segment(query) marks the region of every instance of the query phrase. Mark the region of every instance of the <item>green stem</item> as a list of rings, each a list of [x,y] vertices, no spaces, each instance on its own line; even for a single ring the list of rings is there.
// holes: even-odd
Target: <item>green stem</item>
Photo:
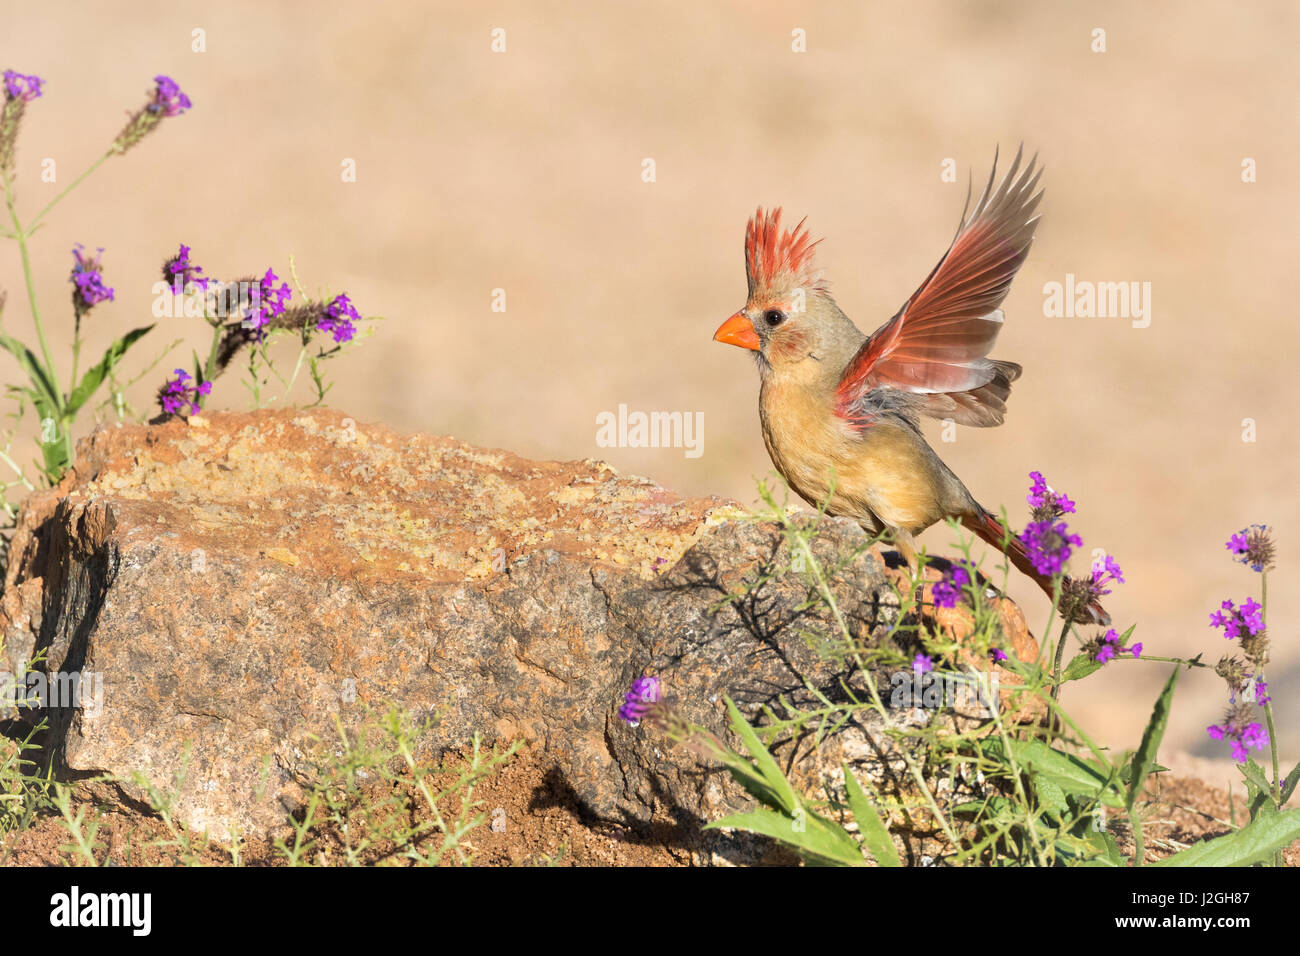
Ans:
[[[1273,793],[1275,805],[1281,809],[1280,769],[1279,758],[1271,701],[1264,706],[1270,741],[1273,775]],[[1267,628],[1267,570],[1262,570],[1261,575],[1261,620]],[[1264,676],[1262,670],[1257,679]]]
[[[7,172],[2,172],[6,203],[15,231],[15,238],[19,246],[26,288],[35,327],[46,366],[45,370],[51,383],[57,383],[57,372],[51,351],[46,338],[37,303],[29,253],[27,245],[27,234],[20,224],[14,205],[12,187]],[[61,415],[63,403],[63,396],[57,394],[57,385],[53,399],[57,404],[56,409]]]
[[[82,341],[80,330],[80,314],[74,317],[74,334],[72,368],[72,372],[70,382],[68,388],[69,396],[75,389],[78,381],[79,361],[79,354],[81,349]]]
[[[1051,696],[1053,700],[1059,699],[1061,673],[1064,654],[1067,640],[1071,626],[1071,621],[1067,618],[1064,622],[1055,652],[1052,674],[1055,681],[1051,690]]]
[[[27,228],[27,234],[32,233],[44,217],[64,198],[90,175],[111,156],[115,154],[115,150],[110,149],[98,159],[42,209],[33,219]],[[17,228],[17,220],[14,224]]]

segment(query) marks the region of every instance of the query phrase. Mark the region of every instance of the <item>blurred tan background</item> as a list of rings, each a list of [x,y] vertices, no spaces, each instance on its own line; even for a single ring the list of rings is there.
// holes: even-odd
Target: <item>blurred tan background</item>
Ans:
[[[11,6],[5,17],[3,65],[47,79],[46,95],[29,106],[19,147],[20,207],[28,217],[104,149],[162,72],[174,77],[195,102],[126,157],[112,160],[55,212],[33,242],[40,297],[66,377],[70,246],[105,246],[104,270],[118,297],[92,314],[87,355],[148,317],[158,265],[183,240],[210,275],[230,278],[296,263],[307,288],[348,292],[363,312],[387,317],[365,345],[332,366],[331,404],[356,416],[552,459],[599,457],[683,492],[754,500],[754,478],[770,471],[757,426],[757,375],[747,354],[709,341],[714,328],[744,301],[742,242],[746,219],[761,202],[807,217],[836,298],[867,332],[889,317],[927,274],[952,238],[970,176],[986,177],[995,144],[1040,151],[1047,190],[1037,242],[1005,305],[1008,320],[995,355],[1025,364],[1004,428],[960,431],[938,450],[982,502],[1023,520],[1029,470],[1039,469],[1080,503],[1075,530],[1119,559],[1129,580],[1107,603],[1121,628],[1136,620],[1147,653],[1220,656],[1227,642],[1206,623],[1220,600],[1257,594],[1258,577],[1230,560],[1223,542],[1249,522],[1272,523],[1281,546],[1269,604],[1275,645],[1272,687],[1290,760],[1300,756],[1296,592],[1285,583],[1300,565],[1293,362],[1299,345],[1293,288],[1297,242],[1297,8],[1289,3],[896,4],[497,3],[487,6],[379,1],[362,4],[177,3],[115,7],[51,2]],[[1115,748],[1135,745],[1167,666],[1124,663],[1066,695]],[[1091,281],[1151,282],[1152,324],[1136,330],[1126,318],[1045,318],[1043,284],[1069,274]],[[704,412],[704,450],[597,448],[595,416],[622,403],[639,410]],[[1211,758],[1227,752],[1203,734],[1225,703],[1221,681],[1206,671],[1183,676],[1169,739]],[[150,360],[174,336],[187,339],[131,396],[151,413],[153,389],[206,338],[198,320],[168,319],[126,362]],[[6,332],[32,338],[15,245],[0,244]],[[1018,578],[1012,588],[1037,632],[1048,608],[1033,585]],[[231,376],[218,382],[211,407],[245,407],[244,389]],[[41,183],[39,162],[56,159],[59,183]],[[923,540],[944,551],[951,535],[940,527]],[[1242,183],[1244,158],[1257,161],[1258,182]],[[956,161],[958,183],[940,181],[943,160]],[[491,52],[492,29],[505,29],[506,52]],[[357,182],[342,182],[341,162],[356,160]],[[806,30],[807,52],[792,52],[793,30]],[[1105,29],[1106,53],[1093,53],[1093,28]],[[1244,418],[1256,421],[1257,442],[1242,442]],[[656,182],[642,182],[642,159],[655,160]],[[506,290],[506,312],[490,310],[496,288]],[[203,29],[206,52],[192,51],[194,29]]]

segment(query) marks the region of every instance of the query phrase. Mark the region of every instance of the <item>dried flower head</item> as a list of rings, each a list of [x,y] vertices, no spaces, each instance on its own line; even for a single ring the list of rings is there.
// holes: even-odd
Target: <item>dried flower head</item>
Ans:
[[[1256,572],[1266,572],[1274,567],[1275,548],[1270,526],[1254,524],[1231,536],[1225,546],[1240,562],[1249,566]]]
[[[1065,578],[1062,583],[1060,604],[1062,615],[1076,623],[1090,623],[1093,619],[1088,607],[1103,596],[1112,593],[1111,585],[1124,582],[1122,571],[1116,560],[1108,554],[1104,559],[1094,564],[1089,576],[1081,579]]]

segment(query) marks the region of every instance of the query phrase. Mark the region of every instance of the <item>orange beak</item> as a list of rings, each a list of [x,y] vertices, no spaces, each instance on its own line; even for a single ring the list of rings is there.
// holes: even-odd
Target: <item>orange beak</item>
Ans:
[[[715,333],[714,340],[722,343],[756,351],[760,350],[761,342],[748,317],[742,312],[737,312],[722,324]]]

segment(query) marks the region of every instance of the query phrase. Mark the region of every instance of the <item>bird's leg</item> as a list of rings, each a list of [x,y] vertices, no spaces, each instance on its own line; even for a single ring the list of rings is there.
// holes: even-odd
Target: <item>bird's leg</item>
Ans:
[[[919,570],[914,539],[912,534],[903,529],[895,527],[889,527],[889,532],[896,549],[906,562],[910,573],[914,579],[917,575]]]

